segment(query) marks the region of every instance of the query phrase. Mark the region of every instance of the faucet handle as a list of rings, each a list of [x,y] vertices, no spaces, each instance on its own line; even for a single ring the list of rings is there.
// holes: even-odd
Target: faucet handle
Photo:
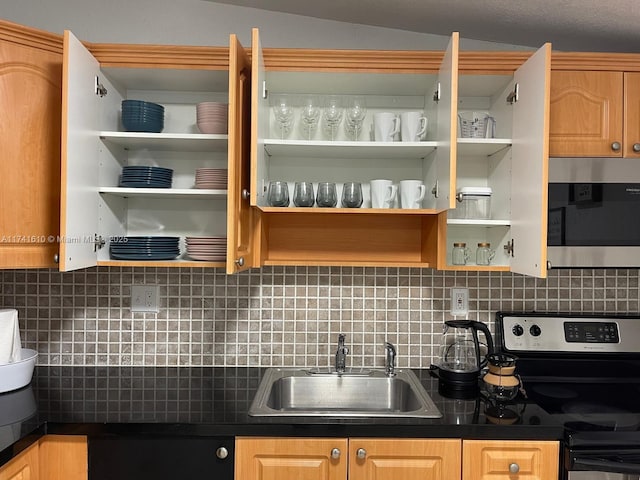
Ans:
[[[385,342],[385,351],[386,355],[385,360],[385,372],[387,376],[395,376],[395,367],[396,349],[393,344],[389,342]]]

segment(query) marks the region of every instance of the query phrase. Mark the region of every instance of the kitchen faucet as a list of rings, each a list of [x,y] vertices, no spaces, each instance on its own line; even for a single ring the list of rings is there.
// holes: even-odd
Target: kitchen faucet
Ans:
[[[336,373],[340,374],[345,372],[346,356],[349,352],[348,348],[344,345],[345,338],[345,334],[339,334],[338,341],[338,346],[335,357],[335,369]]]
[[[385,351],[386,355],[385,362],[385,374],[390,377],[395,376],[395,364],[396,350],[393,344],[389,342],[385,342]]]

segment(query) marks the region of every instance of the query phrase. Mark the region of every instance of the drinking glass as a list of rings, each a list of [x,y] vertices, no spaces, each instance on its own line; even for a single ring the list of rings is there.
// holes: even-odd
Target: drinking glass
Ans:
[[[300,128],[304,138],[310,141],[314,134],[318,125],[321,113],[321,108],[320,97],[312,95],[303,98],[300,116]]]
[[[366,115],[366,108],[365,97],[361,96],[352,96],[348,98],[348,103],[345,114],[345,130],[349,139],[354,140],[358,140],[361,132],[364,119]]]
[[[337,204],[337,193],[336,184],[331,182],[320,182],[318,185],[317,196],[316,200],[318,207],[335,207]]]
[[[291,132],[294,121],[293,97],[285,94],[274,95],[274,98],[272,107],[274,114],[276,131],[282,140]]]
[[[270,206],[277,207],[288,207],[290,202],[288,186],[287,182],[281,181],[273,181],[269,183],[268,194],[268,201]]]
[[[338,129],[343,117],[342,97],[331,95],[325,99],[325,105],[323,109],[323,115],[324,131],[327,137],[331,140],[335,140],[337,135]]]
[[[342,206],[348,208],[358,208],[362,205],[363,201],[362,187],[360,182],[347,182],[343,184],[342,199]]]
[[[314,195],[313,184],[310,182],[296,182],[294,189],[294,197],[293,201],[295,206],[300,207],[313,207],[315,200]]]

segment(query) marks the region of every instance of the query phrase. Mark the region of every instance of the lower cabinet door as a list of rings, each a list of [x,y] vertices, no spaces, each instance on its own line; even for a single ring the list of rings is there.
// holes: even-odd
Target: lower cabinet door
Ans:
[[[559,441],[502,441],[480,440],[464,440],[463,445],[463,472],[462,479],[467,480],[477,480],[490,478],[492,480],[516,480],[520,479],[533,480],[557,480],[559,475]]]
[[[192,480],[212,479],[219,480],[233,480],[234,458],[234,446],[233,437],[209,437],[138,435],[116,435],[107,437],[89,437],[89,480],[152,480],[169,479]]]
[[[461,478],[461,439],[381,439],[351,438],[349,442],[349,480],[376,480],[391,479],[414,480],[448,480]]]
[[[262,437],[241,437],[236,439],[236,463],[235,480],[347,480],[347,438],[284,438]]]
[[[39,467],[38,444],[36,443],[23,452],[18,455],[1,468],[0,469],[0,480],[38,480],[39,476]]]

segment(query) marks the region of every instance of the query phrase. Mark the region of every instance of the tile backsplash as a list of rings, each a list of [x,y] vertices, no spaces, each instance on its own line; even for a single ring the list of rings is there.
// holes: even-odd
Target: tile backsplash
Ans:
[[[510,273],[490,272],[441,272],[429,269],[342,267],[269,267],[228,276],[222,270],[194,268],[179,269],[98,267],[70,273],[47,270],[6,270],[0,272],[0,307],[18,309],[23,346],[39,351],[39,365],[248,366],[332,366],[338,333],[345,333],[349,347],[348,366],[383,366],[385,339],[397,345],[399,367],[427,368],[435,357],[443,321],[451,318],[449,300],[451,286],[469,288],[469,318],[492,323],[496,311],[600,312],[640,314],[639,269],[551,270],[547,279],[537,279]],[[159,285],[159,313],[131,313],[131,284]]]

